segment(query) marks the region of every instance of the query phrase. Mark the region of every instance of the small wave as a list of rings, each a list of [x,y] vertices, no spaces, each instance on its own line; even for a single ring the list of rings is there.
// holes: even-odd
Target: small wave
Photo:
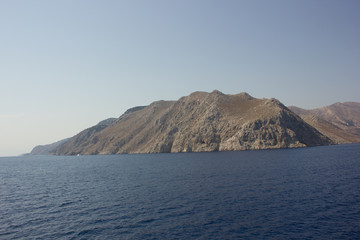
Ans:
[[[157,219],[151,218],[150,219],[146,219],[139,221],[139,224],[143,224],[150,223],[156,220]]]
[[[59,207],[64,207],[70,205],[74,203],[73,201],[68,201],[70,202],[66,202],[59,205]]]
[[[85,235],[91,235],[95,236],[99,234],[105,230],[105,228],[98,228],[94,227],[96,228],[86,229],[81,231],[76,235],[79,237],[81,237]]]

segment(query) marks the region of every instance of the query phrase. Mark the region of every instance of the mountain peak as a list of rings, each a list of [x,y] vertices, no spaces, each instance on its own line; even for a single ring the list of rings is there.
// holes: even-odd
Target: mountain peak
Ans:
[[[209,94],[218,95],[223,95],[221,96],[225,95],[225,94],[218,90],[214,90]]]

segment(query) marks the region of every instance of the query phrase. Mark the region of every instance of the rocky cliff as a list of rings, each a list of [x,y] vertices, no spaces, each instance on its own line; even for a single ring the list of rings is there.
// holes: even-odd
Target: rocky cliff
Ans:
[[[233,95],[226,95],[218,91],[214,91],[210,93],[202,92],[196,92],[177,101],[157,101],[145,107],[132,108],[106,127],[88,129],[75,136],[54,150],[53,154],[62,155],[89,154],[151,153],[172,152],[230,151],[256,149],[286,148],[325,145],[331,144],[332,141],[305,122],[276,99],[256,99],[245,93]]]

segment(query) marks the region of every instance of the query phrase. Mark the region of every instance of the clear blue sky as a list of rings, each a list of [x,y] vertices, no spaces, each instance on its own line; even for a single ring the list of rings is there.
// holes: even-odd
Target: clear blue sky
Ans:
[[[324,0],[272,1],[240,0],[212,1],[208,0],[142,1],[135,0],[121,1],[58,0],[54,1],[0,0],[0,156],[21,154],[30,151],[35,145],[51,143],[74,135],[80,131],[108,117],[118,117],[128,108],[139,105],[146,105],[156,100],[176,100],[195,91],[211,91],[216,89],[229,94],[246,92],[257,98],[274,97],[286,104],[307,108],[321,107],[340,101],[360,101],[360,0],[338,1]]]

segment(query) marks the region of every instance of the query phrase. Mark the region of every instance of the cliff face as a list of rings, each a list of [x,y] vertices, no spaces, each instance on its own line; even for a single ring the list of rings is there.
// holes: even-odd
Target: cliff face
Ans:
[[[332,139],[336,143],[353,143],[360,142],[360,103],[350,102],[343,103],[336,103],[325,107],[309,110],[302,109],[297,107],[289,107],[292,111],[299,115],[302,119],[312,126],[316,128],[323,134],[327,136]]]
[[[62,155],[85,154],[105,154],[179,152],[225,151],[255,149],[286,148],[323,145],[332,144],[331,140],[320,133],[275,99],[256,99],[245,93],[234,95],[226,95],[218,91],[213,91],[212,93],[196,92],[186,97],[182,97],[177,101],[157,101],[146,107],[133,108],[125,113],[118,119],[102,129],[86,130],[80,133],[53,151],[54,154]]]

